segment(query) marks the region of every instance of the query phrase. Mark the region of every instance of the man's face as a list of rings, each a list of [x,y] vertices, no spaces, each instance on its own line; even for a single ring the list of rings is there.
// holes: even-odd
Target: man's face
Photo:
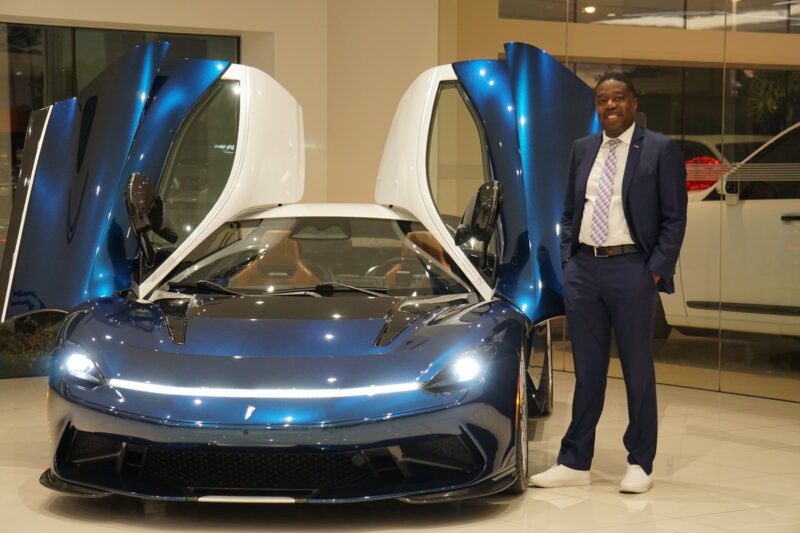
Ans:
[[[636,99],[628,88],[623,82],[615,80],[606,80],[595,89],[595,102],[599,120],[605,132],[609,137],[616,138],[634,123],[638,104]]]

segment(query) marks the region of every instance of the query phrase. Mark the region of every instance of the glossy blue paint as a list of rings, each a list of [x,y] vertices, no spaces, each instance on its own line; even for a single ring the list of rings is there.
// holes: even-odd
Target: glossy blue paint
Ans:
[[[138,46],[111,65],[81,91],[79,97],[54,104],[44,139],[31,193],[8,306],[8,317],[46,308],[69,309],[93,296],[89,291],[89,278],[96,256],[105,251],[104,236],[98,234],[114,204],[122,200],[118,196],[120,177],[144,107],[146,97],[167,49],[165,42]]]
[[[531,308],[531,292],[533,275],[528,234],[527,213],[529,209],[521,163],[516,124],[515,104],[512,93],[507,65],[504,61],[492,60],[477,60],[455,63],[453,67],[466,93],[474,105],[484,127],[494,178],[504,185],[504,204],[500,214],[503,248],[498,274],[498,291],[532,319],[534,315]]]
[[[458,477],[458,471],[443,469],[435,477],[417,478],[413,474],[384,485],[368,484],[315,493],[308,501],[331,503],[429,495],[446,499],[477,496],[501,490],[514,480],[515,443],[514,439],[515,397],[521,345],[528,321],[508,302],[497,300],[477,305],[473,302],[450,304],[446,318],[429,311],[415,318],[390,343],[377,348],[374,341],[387,322],[379,305],[369,304],[373,314],[363,312],[367,298],[362,296],[315,298],[291,296],[213,297],[199,297],[200,309],[189,316],[184,345],[173,342],[166,318],[158,304],[109,297],[88,302],[68,317],[60,333],[51,369],[48,411],[54,459],[52,471],[60,480],[105,491],[148,498],[185,499],[193,494],[151,484],[131,485],[123,474],[98,478],[73,469],[57,449],[64,433],[75,430],[112,436],[142,446],[157,446],[161,449],[243,449],[250,453],[324,453],[407,446],[451,435],[467,441],[478,463],[470,478]],[[65,378],[63,359],[78,350],[90,355],[104,377],[167,385],[235,389],[338,389],[408,382],[423,383],[478,346],[493,348],[483,352],[485,366],[476,380],[445,394],[418,389],[404,392],[331,398],[252,398],[214,397],[200,392],[195,396],[142,392],[106,384],[92,388],[76,385]],[[425,299],[378,298],[387,307],[397,311],[404,305],[425,304]],[[238,310],[235,317],[218,311],[229,310],[232,303]]]
[[[560,262],[559,227],[568,175],[569,155],[572,143],[577,139],[595,132],[598,127],[592,89],[554,58],[542,50],[524,43],[508,43],[505,47],[517,118],[517,126],[527,202],[529,207],[527,214],[532,265],[534,273],[531,308],[534,323],[563,314],[563,274]]]
[[[169,151],[179,127],[191,109],[220,77],[228,67],[230,63],[213,60],[176,60],[164,62],[158,70],[126,162],[116,186],[118,200],[111,209],[111,216],[104,221],[105,229],[99,236],[102,246],[87,280],[87,294],[91,297],[108,296],[115,292],[129,288],[138,250],[137,240],[128,231],[129,226],[127,210],[122,198],[124,188],[130,175],[135,172],[142,173],[158,184]]]
[[[433,481],[408,480],[380,488],[355,486],[333,494],[314,494],[315,501],[328,502],[437,495],[443,498],[500,490],[514,479],[516,392],[520,357],[526,354],[530,320],[537,322],[561,313],[559,250],[555,226],[561,212],[569,143],[595,126],[592,105],[588,124],[583,104],[585,93],[552,58],[533,48],[512,44],[507,47],[507,61],[458,62],[454,67],[485,128],[493,173],[505,186],[506,201],[502,215],[503,240],[500,291],[506,298],[483,302],[436,302],[436,311],[403,314],[403,305],[430,304],[426,299],[278,296],[194,296],[191,305],[168,307],[158,302],[138,302],[116,297],[94,299],[77,308],[62,328],[51,368],[49,410],[51,441],[55,446],[74,431],[111,435],[135,445],[177,449],[201,448],[219,452],[224,446],[245,449],[253,453],[355,451],[371,447],[394,447],[445,435],[464,438],[482,463],[473,478],[452,483],[445,473]],[[160,176],[168,142],[186,112],[215,80],[214,66],[188,63],[164,66],[165,83],[158,82],[141,113],[141,125],[118,176],[135,171]],[[106,205],[105,233],[116,233],[116,248],[97,249],[86,291],[98,295],[123,282],[134,248],[124,249],[124,209],[114,202]],[[187,493],[129,482],[118,472],[105,480],[81,478],[79,470],[58,470],[69,461],[54,448],[53,473],[68,482],[141,497],[187,499]],[[465,356],[478,357],[482,367],[476,380],[445,393],[432,393],[421,386]],[[94,360],[106,383],[89,387],[65,376],[65,359],[78,350]],[[419,385],[403,391],[367,395],[362,392],[331,397],[332,391],[410,383]],[[409,322],[387,343],[378,342],[393,313]],[[271,398],[241,397],[246,390],[295,391]],[[569,102],[564,109],[555,94]],[[303,389],[305,397],[288,397]],[[71,111],[65,103],[58,113]]]
[[[193,495],[170,487],[146,485],[133,486],[112,477],[90,480],[76,476],[63,467],[57,453],[58,439],[69,426],[85,432],[115,435],[138,444],[155,443],[162,449],[191,449],[195,447],[218,450],[236,448],[253,453],[304,453],[321,454],[364,450],[388,446],[403,446],[428,440],[432,437],[458,436],[472,443],[480,457],[479,470],[471,480],[451,481],[452,471],[442,469],[434,479],[397,479],[387,486],[357,485],[343,490],[314,492],[307,501],[302,494],[289,493],[310,503],[341,503],[439,494],[442,501],[490,494],[502,489],[512,480],[513,466],[507,443],[510,420],[490,402],[476,401],[428,412],[376,421],[364,421],[340,427],[323,426],[303,428],[252,424],[243,429],[239,427],[209,427],[202,424],[184,425],[154,423],[150,420],[103,413],[77,404],[52,391],[48,399],[50,434],[58,437],[52,441],[54,461],[52,469],[61,480],[95,488],[100,491],[153,499],[182,501],[194,499]],[[505,474],[493,487],[486,487],[487,480],[500,477]],[[268,494],[283,495],[280,490],[273,489]]]
[[[563,314],[563,290],[559,248],[559,226],[568,171],[569,151],[573,141],[598,130],[592,89],[545,51],[523,43],[507,43],[505,61],[471,61],[453,64],[458,77],[473,102],[484,125],[496,179],[504,184],[505,204],[501,213],[505,246],[499,273],[499,291],[513,302],[535,323]]]
[[[24,226],[7,313],[8,318],[43,309],[68,310],[89,299],[109,295],[130,287],[130,277],[137,251],[135,242],[129,234],[123,192],[131,172],[141,172],[158,181],[169,149],[179,125],[191,108],[228,67],[228,62],[196,60],[164,61],[168,43],[151,43],[136,47],[105,70],[82,90],[79,97],[54,104],[44,139]],[[52,268],[58,268],[58,276],[52,275]],[[96,102],[93,117],[90,111]]]
[[[80,309],[87,311],[70,325],[70,335],[62,341],[57,356],[66,357],[79,346],[96,361],[104,377],[179,387],[206,387],[252,389],[343,389],[427,381],[476,347],[492,345],[492,356],[481,357],[484,369],[474,388],[477,392],[496,385],[501,398],[514,385],[520,340],[524,335],[524,321],[511,305],[497,300],[467,314],[438,324],[427,324],[429,317],[420,316],[389,344],[377,348],[374,342],[386,323],[382,312],[367,318],[348,319],[347,307],[363,302],[363,298],[245,297],[235,299],[244,310],[238,318],[214,316],[215,300],[207,299],[197,317],[188,319],[185,344],[173,343],[165,318],[158,306],[114,298],[95,300]],[[163,421],[217,426],[261,424],[301,426],[371,420],[450,406],[461,402],[467,393],[433,394],[423,390],[341,398],[274,399],[200,398],[163,395],[104,386],[94,389],[74,388],[68,392],[71,399]],[[299,308],[313,319],[252,318],[267,307],[278,309]],[[59,388],[61,368],[53,364],[53,385]],[[249,405],[256,407],[249,418],[244,418]],[[330,319],[333,312],[341,315],[342,319]]]

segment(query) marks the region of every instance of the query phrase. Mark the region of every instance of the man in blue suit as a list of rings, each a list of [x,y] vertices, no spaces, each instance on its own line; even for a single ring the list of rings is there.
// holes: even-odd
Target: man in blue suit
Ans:
[[[636,125],[637,99],[633,83],[622,73],[606,73],[595,86],[596,111],[604,131],[575,141],[572,148],[564,210],[561,222],[561,247],[566,315],[572,341],[576,382],[571,423],[562,441],[556,466],[528,479],[533,486],[550,487],[591,484],[589,471],[594,451],[595,429],[603,408],[612,330],[615,334],[627,392],[629,422],[623,441],[628,453],[628,469],[620,485],[620,492],[642,493],[650,490],[657,438],[656,384],[651,346],[658,291],[673,293],[673,275],[686,227],[687,200],[685,162],[680,148],[670,139]]]

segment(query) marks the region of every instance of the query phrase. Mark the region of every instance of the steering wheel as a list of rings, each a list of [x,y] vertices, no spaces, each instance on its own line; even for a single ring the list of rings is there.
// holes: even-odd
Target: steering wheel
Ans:
[[[371,266],[364,274],[366,276],[385,276],[393,266],[406,262],[412,258],[392,257],[392,258],[385,260],[379,264]]]

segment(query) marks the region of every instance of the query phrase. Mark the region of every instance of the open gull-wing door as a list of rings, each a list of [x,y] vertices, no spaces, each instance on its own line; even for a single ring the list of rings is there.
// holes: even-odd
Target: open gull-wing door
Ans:
[[[559,224],[567,179],[569,151],[574,140],[598,130],[592,89],[545,52],[523,43],[508,43],[504,60],[475,60],[437,67],[424,72],[409,88],[398,106],[381,162],[375,196],[376,202],[407,210],[422,222],[439,240],[484,298],[489,298],[495,290],[514,303],[535,323],[563,314],[562,283],[559,248]],[[503,184],[504,200],[500,210],[499,238],[494,250],[499,257],[497,283],[493,288],[468,257],[470,244],[458,247],[452,238],[460,216],[480,184],[493,178]]]
[[[146,297],[197,243],[230,218],[271,205],[295,202],[302,196],[304,173],[302,113],[296,101],[277,82],[258,70],[217,60],[165,60],[167,43],[137,46],[94,79],[76,98],[56,103],[32,116],[23,159],[23,171],[12,211],[12,224],[0,275],[3,320],[42,310],[67,310],[86,300],[131,288],[131,274],[136,271],[137,243],[130,230],[123,192],[133,172],[147,175],[163,197],[165,219],[179,237],[174,244],[166,243],[158,266],[132,287],[139,297]]]

